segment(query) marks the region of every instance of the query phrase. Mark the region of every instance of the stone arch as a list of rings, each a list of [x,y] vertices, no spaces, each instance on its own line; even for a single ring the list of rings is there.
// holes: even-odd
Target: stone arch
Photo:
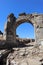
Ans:
[[[33,19],[35,18],[30,14],[31,15],[25,15],[27,16],[23,15],[25,16],[21,15],[23,16],[18,16],[20,17],[16,19],[16,23],[15,24],[16,28],[21,24],[25,22],[31,23],[34,27],[34,25],[35,23]]]
[[[17,22],[16,23],[16,28],[21,24],[26,22],[32,24],[34,27],[34,24],[29,20],[23,20],[25,19],[21,20]]]
[[[25,22],[31,23],[35,28],[34,23],[36,25],[34,17],[36,15],[32,14],[22,14],[18,16],[20,17],[17,18],[13,15],[15,14],[10,14],[7,19],[7,24],[8,24],[5,30],[7,34],[7,31],[9,30],[8,34],[9,32],[9,34],[6,35],[6,39],[9,44],[10,42],[16,44],[17,43],[16,40],[16,30],[19,25]],[[10,26],[10,27],[9,28],[9,26]],[[8,26],[8,29],[7,28]],[[10,34],[11,33],[13,34]]]
[[[26,22],[32,24],[34,27],[35,22],[34,19],[34,15],[33,17],[31,13],[30,15],[25,15],[19,16],[16,20],[15,27],[15,31],[19,25]],[[34,34],[35,34],[35,33],[34,32]],[[15,39],[16,39],[16,38],[15,37]]]
[[[37,43],[42,40],[43,40],[43,15],[41,14],[33,14],[35,13],[31,14],[26,14],[24,13],[20,14],[18,18],[15,17],[14,14],[11,13],[8,17],[7,20],[7,25],[5,26],[4,35],[3,33],[4,40],[5,38],[7,43],[12,43],[16,44],[16,28],[21,24],[27,21],[27,22],[31,23],[34,27],[35,37],[35,42],[37,42]],[[8,33],[7,34],[7,32],[8,32]],[[13,41],[12,42],[12,40],[13,40]]]

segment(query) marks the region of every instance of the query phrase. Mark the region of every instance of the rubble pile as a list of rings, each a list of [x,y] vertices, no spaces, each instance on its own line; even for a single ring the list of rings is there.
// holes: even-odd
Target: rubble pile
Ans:
[[[14,65],[41,65],[42,62],[39,61],[43,58],[43,46],[37,46],[37,48],[34,46],[30,46],[32,47],[27,47],[17,48],[13,48],[14,51],[12,52],[14,53],[10,53],[7,58],[7,65],[8,65],[10,61],[11,65],[13,64]],[[34,61],[34,62],[33,63],[33,61]]]

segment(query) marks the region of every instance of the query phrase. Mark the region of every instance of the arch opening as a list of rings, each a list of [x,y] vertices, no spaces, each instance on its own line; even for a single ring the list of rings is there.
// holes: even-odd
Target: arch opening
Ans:
[[[34,27],[30,22],[26,21],[24,22],[19,25],[18,26],[16,29],[16,34],[19,38],[23,38],[24,40],[24,38],[29,39],[35,39],[34,32]]]

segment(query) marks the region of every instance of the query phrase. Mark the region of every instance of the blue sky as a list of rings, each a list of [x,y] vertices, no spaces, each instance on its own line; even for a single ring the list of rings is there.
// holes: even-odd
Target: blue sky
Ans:
[[[0,0],[0,30],[3,32],[4,31],[4,25],[7,19],[8,14],[10,14],[10,13],[14,13],[15,16],[18,17],[18,15],[19,13],[26,12],[28,14],[28,13],[34,13],[34,12],[37,12],[37,13],[43,13],[43,0]],[[34,27],[33,28],[31,24],[27,24],[27,23],[21,24],[17,29],[16,33],[17,32],[17,34],[19,34],[20,37],[30,37],[30,38],[34,38]],[[26,29],[26,34],[23,31]],[[24,33],[20,33],[19,30]],[[24,30],[23,30],[23,27],[25,27]],[[32,32],[32,34],[29,33]],[[29,32],[28,30],[30,30]],[[22,27],[22,26],[24,26]],[[29,27],[29,26],[31,26]],[[26,35],[28,35],[26,36]],[[21,30],[20,29],[21,29]],[[23,31],[22,30],[23,30]]]

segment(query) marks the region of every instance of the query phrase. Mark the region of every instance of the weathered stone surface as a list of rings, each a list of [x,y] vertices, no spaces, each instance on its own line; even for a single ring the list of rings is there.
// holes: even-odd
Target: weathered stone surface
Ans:
[[[34,48],[34,47],[23,47],[23,48],[19,48],[19,50],[16,50],[16,48],[14,48],[14,52],[13,53],[10,53],[10,55],[8,55],[9,57],[8,58],[9,60],[11,60],[10,62],[13,60],[14,62],[16,62],[17,65],[24,65],[25,64],[25,65],[40,65],[42,63],[39,61],[41,58],[43,58],[43,50],[41,50],[42,48],[41,46],[40,49],[37,48]],[[33,62],[33,61],[35,61]],[[16,50],[16,51],[15,50]],[[41,51],[41,52],[40,51]],[[12,60],[11,59],[12,59]],[[14,64],[14,63],[13,64]]]
[[[8,41],[17,43],[16,38],[16,28],[21,24],[25,22],[31,23],[34,27],[35,35],[35,39],[37,44],[40,40],[40,44],[42,40],[43,42],[43,14],[35,14],[37,13],[33,14],[28,14],[24,13],[20,14],[21,15],[17,18],[15,17],[13,13],[12,13],[8,16],[7,20],[8,19],[7,23],[6,27],[7,26],[5,30],[6,32],[6,36],[7,34],[6,38]],[[20,39],[19,41],[21,41]],[[26,42],[24,39],[25,42],[24,43]],[[8,37],[8,38],[7,39],[7,37]],[[23,40],[22,40],[22,41],[23,41]]]

